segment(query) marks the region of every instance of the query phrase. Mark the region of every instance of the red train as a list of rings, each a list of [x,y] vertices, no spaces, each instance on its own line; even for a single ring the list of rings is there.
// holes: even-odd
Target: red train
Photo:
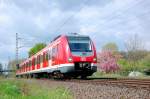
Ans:
[[[63,77],[67,76],[72,77],[76,77],[80,76],[83,78],[90,76],[95,72],[97,71],[97,64],[96,66],[97,61],[96,54],[96,50],[94,45],[92,41],[89,37],[90,36],[81,35],[74,33],[73,34],[67,35],[61,35],[55,38],[50,44],[40,51],[20,64],[19,63],[19,68],[16,72],[16,76],[25,77],[40,77],[44,75],[48,76],[48,77],[52,76]]]

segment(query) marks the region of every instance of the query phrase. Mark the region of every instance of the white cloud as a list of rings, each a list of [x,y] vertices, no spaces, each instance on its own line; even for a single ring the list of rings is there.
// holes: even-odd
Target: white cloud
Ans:
[[[96,27],[95,26],[85,25],[83,26],[81,26],[80,29],[80,33],[82,33],[86,35],[90,33],[94,33],[98,32]]]
[[[12,23],[13,23],[11,18],[9,16],[5,15],[0,15],[0,27],[3,27],[4,25],[4,27],[12,25]]]

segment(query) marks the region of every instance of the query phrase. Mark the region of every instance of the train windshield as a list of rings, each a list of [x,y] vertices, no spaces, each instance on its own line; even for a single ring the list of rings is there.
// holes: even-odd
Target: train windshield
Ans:
[[[91,42],[89,38],[90,37],[75,37],[71,36],[73,37],[68,37],[68,38],[70,49],[72,52],[91,52],[92,51],[91,46]]]

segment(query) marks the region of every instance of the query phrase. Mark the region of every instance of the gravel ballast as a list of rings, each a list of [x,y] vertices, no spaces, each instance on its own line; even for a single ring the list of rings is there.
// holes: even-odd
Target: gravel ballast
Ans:
[[[95,85],[88,84],[78,83],[71,83],[69,84],[64,84],[67,88],[68,86],[68,90],[70,90],[73,94],[76,99],[150,99],[150,92],[147,90],[135,88],[118,87],[117,86]]]
[[[41,84],[42,86],[40,87],[45,86],[47,86],[47,88],[51,88],[53,85],[53,87],[64,86],[66,91],[70,91],[74,98],[75,99],[150,99],[150,91],[148,90],[143,89],[139,88],[129,88],[124,86],[120,86],[104,85],[99,85],[101,84],[94,85],[86,83],[67,82],[63,81],[59,81],[43,80],[34,80],[35,82]],[[65,93],[66,92],[62,93],[65,94]]]

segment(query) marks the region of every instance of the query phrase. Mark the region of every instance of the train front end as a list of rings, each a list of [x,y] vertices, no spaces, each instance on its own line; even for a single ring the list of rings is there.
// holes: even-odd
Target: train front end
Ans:
[[[71,35],[73,36],[67,36],[67,37],[70,53],[68,57],[68,61],[69,63],[73,63],[74,65],[74,75],[84,77],[90,76],[95,72],[97,71],[97,63],[96,50],[94,44],[90,38],[88,37],[90,36],[75,35]]]

